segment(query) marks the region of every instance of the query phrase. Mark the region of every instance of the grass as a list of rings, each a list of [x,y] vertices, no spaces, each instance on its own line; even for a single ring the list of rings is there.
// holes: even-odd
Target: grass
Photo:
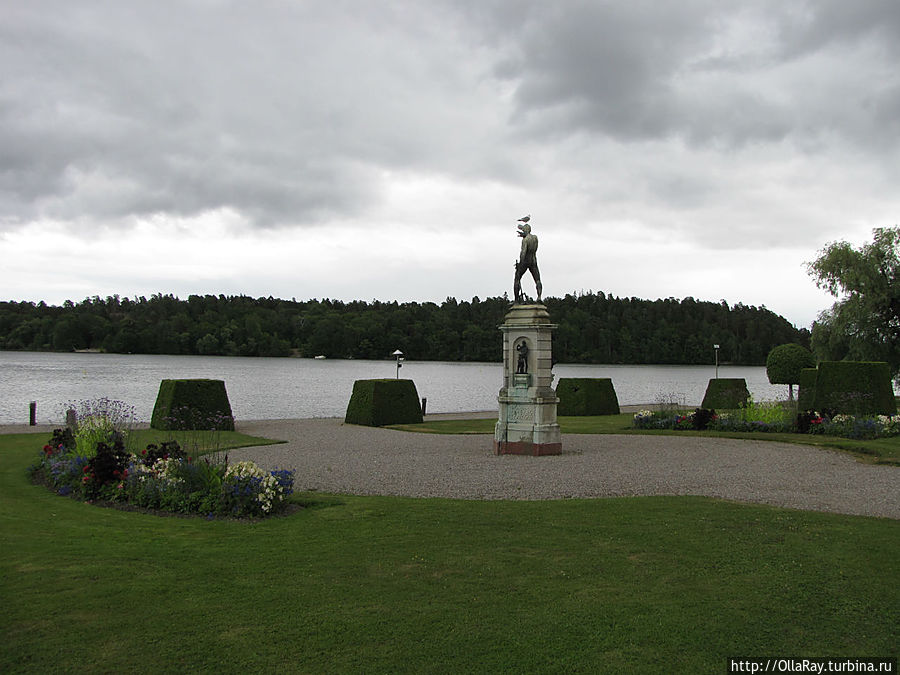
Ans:
[[[559,417],[559,422],[562,433],[581,434],[607,434],[692,435],[753,440],[774,441],[815,446],[846,451],[864,461],[877,464],[900,465],[900,436],[864,441],[822,435],[760,432],[742,432],[643,430],[635,429],[632,424],[633,415],[629,412],[617,415],[572,417]],[[457,434],[464,433],[493,434],[496,419],[480,419],[464,420],[441,420],[429,421],[421,424],[395,425],[390,428],[416,432]]]
[[[778,654],[796,656],[897,655],[900,593],[897,582],[900,521],[797,511],[689,497],[632,498],[525,502],[334,496],[308,493],[294,498],[307,507],[291,516],[248,522],[158,517],[95,507],[55,495],[28,482],[24,472],[44,441],[43,434],[0,435],[0,628],[4,637],[0,672],[170,672],[174,671],[368,673],[491,672],[724,672],[728,656]]]

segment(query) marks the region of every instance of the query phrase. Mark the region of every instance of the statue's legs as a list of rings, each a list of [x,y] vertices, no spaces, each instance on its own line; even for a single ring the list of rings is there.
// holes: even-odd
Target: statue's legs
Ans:
[[[536,261],[526,265],[517,262],[513,288],[514,292],[514,298],[516,303],[524,301],[521,287],[521,279],[526,271],[530,271],[535,283],[537,298],[539,303],[542,299],[542,285],[539,271]]]
[[[515,273],[513,290],[514,292],[514,300],[517,304],[522,301],[521,278],[525,270],[521,264],[517,263]]]

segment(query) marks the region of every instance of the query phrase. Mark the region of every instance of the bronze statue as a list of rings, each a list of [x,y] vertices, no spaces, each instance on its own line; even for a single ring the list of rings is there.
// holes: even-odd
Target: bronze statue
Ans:
[[[524,339],[516,348],[518,354],[516,374],[527,374],[527,364],[528,348]]]
[[[531,228],[529,224],[530,215],[519,219],[518,236],[523,237],[522,242],[520,256],[515,265],[514,294],[514,303],[525,303],[526,297],[521,290],[521,279],[526,271],[530,271],[535,283],[538,302],[541,302],[542,288],[537,262],[536,254],[538,246],[538,237],[531,233]]]

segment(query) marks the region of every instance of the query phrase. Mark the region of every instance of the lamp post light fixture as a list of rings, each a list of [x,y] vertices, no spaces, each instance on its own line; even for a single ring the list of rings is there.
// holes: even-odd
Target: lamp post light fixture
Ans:
[[[401,362],[403,354],[402,350],[397,349],[391,354],[396,357],[396,379],[399,379],[399,370],[402,366]]]
[[[716,372],[715,379],[719,379],[718,376],[718,351],[720,347],[720,345],[718,344],[714,344],[713,346],[715,350],[715,364]]]

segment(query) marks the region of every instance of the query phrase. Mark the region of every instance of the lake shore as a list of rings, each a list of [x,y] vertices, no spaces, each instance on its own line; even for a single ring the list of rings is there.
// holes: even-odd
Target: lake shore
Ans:
[[[36,403],[36,422],[43,424],[62,424],[67,407],[104,398],[133,406],[135,420],[149,420],[163,379],[216,379],[224,382],[235,419],[300,419],[344,416],[356,380],[394,378],[398,374],[394,361],[326,360],[281,358],[1,352],[0,371],[4,373],[4,395],[0,399],[0,424],[16,425],[28,423],[30,402]],[[453,362],[424,362],[407,360],[399,372],[400,377],[412,380],[429,413],[466,413],[473,410],[497,410],[497,395],[503,383],[501,363]],[[715,368],[696,366],[664,366],[579,365],[555,363],[553,370],[557,382],[564,378],[611,378],[620,404],[624,406],[669,400],[681,405],[702,400],[710,378],[715,377]],[[744,378],[756,401],[787,397],[787,387],[770,385],[764,367],[720,367],[720,377]]]
[[[27,424],[0,424],[0,434],[25,433],[52,433],[53,429],[64,426],[64,422],[59,424],[40,424],[32,426]],[[475,419],[485,419],[498,416],[497,410],[447,413],[436,413],[424,415],[426,420]],[[641,405],[630,405],[620,406],[621,413],[634,412],[644,409],[656,409],[658,404],[643,404]],[[307,419],[344,419],[340,417],[320,417],[318,418],[304,418]],[[135,425],[135,428],[150,428],[147,423]],[[266,420],[269,421],[298,421],[302,418],[291,420]],[[239,419],[236,423],[240,423]]]

